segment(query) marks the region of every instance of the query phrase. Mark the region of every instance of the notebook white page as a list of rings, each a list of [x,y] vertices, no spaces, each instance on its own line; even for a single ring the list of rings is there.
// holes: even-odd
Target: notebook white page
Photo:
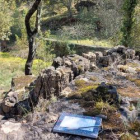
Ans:
[[[81,130],[91,131],[92,132],[94,128],[94,127],[91,126],[95,126],[96,121],[91,119],[82,118],[78,117],[80,118],[77,117],[65,116],[63,120],[60,125],[60,127],[65,127],[69,129],[77,129],[83,127],[90,127],[88,128],[82,128]]]

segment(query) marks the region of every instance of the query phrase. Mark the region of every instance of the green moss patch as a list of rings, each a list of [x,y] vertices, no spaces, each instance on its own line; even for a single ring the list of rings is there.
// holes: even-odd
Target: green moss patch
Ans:
[[[76,80],[75,81],[75,86],[80,87],[81,87],[85,86],[86,82],[87,81],[80,79],[82,80],[78,79]]]
[[[70,101],[73,101],[78,102],[82,108],[83,107],[85,110],[84,115],[93,116],[99,115],[101,114],[107,116],[107,120],[103,121],[103,125],[104,129],[109,129],[111,130],[116,129],[114,130],[119,129],[123,134],[124,130],[124,125],[121,118],[120,117],[121,115],[118,110],[117,104],[110,104],[110,102],[106,101],[105,102],[102,98],[102,94],[106,97],[104,98],[110,99],[104,95],[108,95],[108,88],[105,87],[107,86],[99,86],[99,84],[95,85],[88,85],[87,83],[83,84],[83,82],[81,87],[81,85],[79,86],[77,91],[74,92],[69,95],[69,99],[75,99]]]
[[[113,112],[117,110],[117,108],[115,106],[111,105],[107,102],[99,101],[101,102],[96,102],[93,108],[92,107],[92,111],[91,109],[85,113],[91,116],[102,114],[109,115],[106,113],[111,112]]]
[[[136,121],[134,122],[133,122],[130,124],[130,128],[129,128],[131,132],[134,132],[132,133],[137,132],[140,134],[140,122]]]
[[[85,96],[87,93],[88,91],[96,89],[99,85],[87,85],[82,83],[83,86],[82,87],[80,82],[80,86],[77,91],[73,92],[74,93],[69,94],[68,98],[71,99],[80,99],[84,97],[85,97]],[[91,95],[90,93],[89,95],[86,96],[90,96],[88,97],[86,98],[91,98],[90,94]]]

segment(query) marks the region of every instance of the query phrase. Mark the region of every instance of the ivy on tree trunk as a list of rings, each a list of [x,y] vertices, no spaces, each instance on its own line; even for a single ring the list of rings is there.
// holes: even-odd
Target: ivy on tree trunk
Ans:
[[[25,18],[25,24],[28,37],[29,47],[28,57],[25,65],[25,75],[32,75],[32,68],[33,60],[35,56],[36,52],[36,49],[38,45],[36,41],[35,42],[38,33],[40,29],[40,25],[41,11],[41,4],[42,0],[36,0],[31,8],[28,12]],[[33,15],[37,10],[36,17],[36,19],[35,26],[33,30],[31,29],[30,20]]]

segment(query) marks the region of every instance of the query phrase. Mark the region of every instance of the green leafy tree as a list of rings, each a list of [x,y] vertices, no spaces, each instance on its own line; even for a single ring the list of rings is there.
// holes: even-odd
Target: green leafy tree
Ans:
[[[135,21],[133,27],[131,37],[132,35],[132,42],[131,42],[133,47],[134,47],[140,50],[139,43],[140,45],[140,1],[139,1],[135,9],[134,18]]]
[[[0,23],[0,40],[8,40],[9,38],[9,34],[10,36],[11,32],[10,28],[12,24],[12,20],[11,16],[9,3],[4,0],[0,0],[0,20],[1,18]]]
[[[13,12],[13,16],[12,14],[13,18],[13,24],[11,28],[12,34],[11,38],[13,42],[14,41],[15,41],[16,38],[15,37],[16,35],[19,39],[23,39],[27,40],[27,39],[26,35],[27,37],[26,31],[25,24],[24,20],[27,13],[26,9],[22,9],[21,11],[18,7],[14,9]]]
[[[60,9],[65,7],[67,10],[69,18],[70,17],[74,16],[73,15],[72,9],[74,8],[75,2],[76,4],[78,0],[50,0],[49,2],[49,6],[51,6],[54,11],[56,7],[59,7]]]
[[[138,0],[125,0],[124,3],[123,7],[124,13],[124,17],[123,26],[121,30],[123,34],[122,39],[122,41],[121,41],[123,45],[127,47],[130,46],[132,39],[131,37],[132,29],[133,26],[135,21],[134,18],[135,6],[136,8]]]

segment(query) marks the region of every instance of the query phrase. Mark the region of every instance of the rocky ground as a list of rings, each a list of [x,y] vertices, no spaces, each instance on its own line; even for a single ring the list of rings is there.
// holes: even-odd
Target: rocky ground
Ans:
[[[90,140],[87,138],[62,134],[53,133],[52,129],[60,114],[63,112],[93,116],[97,116],[103,118],[103,125],[102,130],[99,135],[98,139],[115,140],[121,139],[122,140],[133,140],[140,139],[140,124],[139,120],[140,102],[140,66],[139,55],[134,50],[126,48],[122,46],[118,46],[114,48],[103,52],[99,52],[84,54],[83,52],[83,56],[73,55],[61,58],[59,57],[54,60],[52,67],[43,70],[37,78],[31,76],[14,78],[12,81],[12,89],[7,93],[5,93],[5,98],[2,100],[0,114],[0,138],[3,140],[13,139],[14,140],[53,140]]]

